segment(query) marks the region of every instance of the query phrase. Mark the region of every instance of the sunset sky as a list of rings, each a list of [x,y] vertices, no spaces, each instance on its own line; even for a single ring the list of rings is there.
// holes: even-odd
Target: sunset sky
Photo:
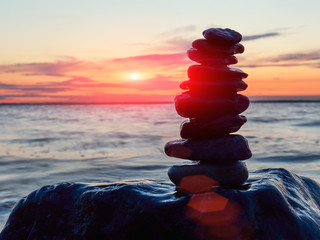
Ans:
[[[186,58],[185,52],[190,47],[193,40],[202,37],[202,31],[211,27],[231,28],[243,34],[243,44],[247,50],[242,54],[237,56],[240,62],[235,66],[250,74],[246,81],[250,87],[243,93],[249,97],[260,96],[320,96],[320,0],[301,1],[291,0],[248,1],[184,0],[59,0],[12,0],[0,2],[0,27],[1,31],[0,48],[0,103],[41,102],[76,102],[91,103],[114,102],[145,102],[172,101],[175,94],[179,92],[179,82],[187,80],[186,69],[192,62]]]

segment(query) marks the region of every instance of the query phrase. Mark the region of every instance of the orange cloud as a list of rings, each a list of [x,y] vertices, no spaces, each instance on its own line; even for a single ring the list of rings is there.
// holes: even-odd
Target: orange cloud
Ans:
[[[141,102],[172,101],[174,95],[180,91],[178,87],[180,82],[187,79],[186,71],[191,62],[184,53],[173,53],[169,54],[152,54],[97,61],[83,61],[71,57],[55,62],[25,63],[9,65],[0,65],[0,103],[27,102],[97,102]],[[246,80],[250,84],[246,94],[251,96],[264,95],[320,95],[320,85],[318,78],[320,71],[320,50],[310,52],[290,53],[276,56],[272,56],[258,59],[254,62],[243,58],[243,64],[235,67],[243,67],[244,71],[248,70],[249,76]],[[139,73],[141,79],[134,81],[130,80],[128,76],[132,72]]]
[[[20,73],[27,76],[31,75],[51,76],[55,76],[60,77],[64,76],[68,73],[76,72],[77,71],[87,69],[98,69],[101,67],[96,64],[91,62],[77,60],[71,57],[66,58],[68,59],[62,61],[58,61],[51,63],[43,62],[45,63],[25,63],[9,65],[4,65],[0,66],[0,73]]]
[[[180,70],[187,62],[185,54],[178,53],[176,54],[156,54],[114,59],[97,62],[82,61],[71,58],[61,61],[50,63],[32,63],[8,65],[0,66],[0,73],[5,77],[0,81],[1,97],[0,102],[38,102],[44,99],[55,102],[66,101],[78,102],[79,101],[91,102],[140,101],[144,102],[155,101],[168,101],[178,90],[178,84],[177,79],[181,78],[184,73]],[[139,72],[144,77],[139,81],[131,81],[126,75],[132,71]],[[34,78],[38,80],[29,80]]]

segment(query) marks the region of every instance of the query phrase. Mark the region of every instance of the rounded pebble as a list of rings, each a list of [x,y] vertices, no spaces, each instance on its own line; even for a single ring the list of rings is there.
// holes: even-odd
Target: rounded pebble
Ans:
[[[189,118],[206,119],[207,120],[212,119],[226,115],[239,114],[246,110],[249,106],[250,100],[246,97],[238,93],[234,99],[224,99],[220,98],[214,99],[205,99],[197,97],[192,96],[189,92],[179,93],[181,94],[176,95],[175,100],[175,105],[177,113],[181,116]]]
[[[165,153],[169,156],[184,159],[194,160],[203,162],[218,163],[231,163],[238,160],[242,160],[249,159],[252,155],[247,141],[244,137],[240,135],[235,134],[233,135],[229,135],[218,138],[202,139],[182,139],[168,142],[165,146]]]
[[[188,75],[189,79],[193,81],[194,80],[210,81],[218,79],[223,80],[237,79],[241,79],[245,78],[249,75],[248,74],[239,69],[235,68],[230,68],[226,66],[216,66],[196,65],[191,65],[188,69]]]
[[[241,41],[242,37],[242,35],[238,32],[228,28],[224,29],[220,28],[210,28],[204,31],[203,32],[203,36],[209,41],[217,45],[222,46],[230,46],[237,43]]]
[[[231,55],[241,53],[243,53],[245,49],[243,45],[239,43],[233,45],[226,48],[227,47],[222,48],[218,46],[216,46],[207,40],[205,39],[198,39],[192,42],[192,47],[200,51],[205,52],[212,55]]]
[[[203,52],[200,51],[194,48],[192,48],[187,51],[187,56],[192,60],[196,62],[201,63],[207,65],[225,65],[236,64],[238,61],[236,57],[231,55],[222,56],[216,55],[211,55],[207,53]]]
[[[224,116],[220,118],[209,121],[186,120],[181,124],[180,131],[180,136],[185,139],[204,139],[224,136],[239,130],[243,124],[247,122],[247,117],[240,115],[227,115],[229,116]]]
[[[210,96],[222,96],[220,97],[229,96],[231,95],[235,96],[236,92],[245,90],[248,86],[245,82],[240,79],[233,80],[232,78],[232,80],[224,81],[210,81],[205,82],[199,81],[189,81],[191,80],[181,82],[180,84],[180,88],[184,90],[190,90],[191,95],[200,97],[203,96],[203,97]]]
[[[204,164],[173,166],[168,170],[168,175],[170,179],[178,188],[180,184],[185,177],[194,176],[205,176],[211,178],[213,181],[213,186],[226,186],[230,187],[234,186],[238,186],[244,183],[248,178],[248,171],[246,165],[241,161],[237,161],[233,163],[225,165],[217,164]]]

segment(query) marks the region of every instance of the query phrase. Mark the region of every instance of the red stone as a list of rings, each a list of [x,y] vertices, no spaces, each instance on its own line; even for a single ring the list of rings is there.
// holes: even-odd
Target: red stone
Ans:
[[[247,97],[239,94],[236,95],[235,99],[204,99],[192,96],[191,96],[189,92],[178,94],[175,98],[175,104],[176,110],[179,115],[183,117],[202,119],[214,119],[223,116],[233,114],[240,114],[248,108],[250,102]]]
[[[179,188],[185,192],[190,193],[197,193],[211,191],[213,186],[217,186],[220,184],[214,180],[213,179],[201,174],[201,175],[188,176],[183,178],[180,182],[179,187]]]
[[[206,98],[211,97],[211,98],[220,97],[224,98],[225,97],[235,96],[236,92],[245,90],[247,88],[247,84],[243,81],[240,79],[230,79],[232,80],[227,80],[205,81],[185,81],[180,84],[180,88],[184,90],[190,90],[190,94],[193,96]]]
[[[203,52],[198,50],[194,48],[192,48],[187,51],[187,53],[188,57],[192,60],[199,63],[206,65],[225,65],[236,64],[238,61],[236,57],[232,55],[220,56],[222,55],[214,55],[210,54],[207,52]]]
[[[182,180],[186,177],[191,176],[195,176],[204,175],[210,178],[219,183],[219,186],[239,186],[247,180],[248,176],[248,169],[243,161],[236,161],[230,164],[207,164],[185,165],[175,165],[170,168],[168,172],[168,175],[171,181],[177,186],[179,186]]]
[[[245,78],[249,75],[248,74],[239,69],[235,68],[230,68],[226,66],[215,66],[195,65],[191,65],[188,69],[188,77],[189,77],[191,81],[210,81],[219,80],[240,79]]]

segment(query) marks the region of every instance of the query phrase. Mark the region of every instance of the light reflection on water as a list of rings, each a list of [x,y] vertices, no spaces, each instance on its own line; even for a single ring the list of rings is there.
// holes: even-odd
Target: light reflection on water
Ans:
[[[0,220],[0,224],[3,225],[12,206],[18,199],[43,185],[66,181],[95,182],[109,182],[127,179],[167,179],[167,168],[174,164],[180,164],[187,161],[166,157],[163,151],[165,142],[179,138],[179,125],[183,119],[177,115],[172,104],[154,104],[151,105],[0,105],[0,112]],[[254,155],[247,163],[249,170],[274,167],[283,167],[305,176],[310,177],[320,182],[320,146],[319,142],[320,130],[320,102],[306,103],[300,103],[252,103],[250,107],[244,114],[248,117],[248,121],[238,133],[244,135],[248,140]]]

